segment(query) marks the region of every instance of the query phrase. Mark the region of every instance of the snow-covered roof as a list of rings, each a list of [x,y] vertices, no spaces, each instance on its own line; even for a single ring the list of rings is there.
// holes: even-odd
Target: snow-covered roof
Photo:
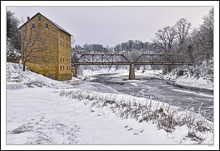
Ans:
[[[22,25],[19,27],[19,29],[25,25],[29,22],[30,22],[30,19],[31,20],[35,17],[40,14],[42,16],[52,23],[53,24],[59,29],[71,36],[73,36],[63,28],[51,20],[46,17],[40,13],[39,12],[35,15]]]

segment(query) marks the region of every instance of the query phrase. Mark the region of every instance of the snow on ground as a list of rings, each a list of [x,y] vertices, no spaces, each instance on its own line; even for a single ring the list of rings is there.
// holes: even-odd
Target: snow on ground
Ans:
[[[19,94],[23,93],[23,90],[7,90],[12,95],[8,95],[7,114],[7,144],[159,144],[171,144],[175,143],[173,139],[168,139],[166,132],[162,130],[158,130],[153,124],[140,124],[132,120],[122,120],[112,113],[107,111],[103,112],[100,110],[91,111],[90,107],[83,104],[83,103],[76,100],[58,97],[54,95],[51,89],[40,88],[31,89],[29,88],[25,90],[25,94],[21,96]],[[146,131],[147,129],[151,129],[151,131]]]
[[[163,75],[163,79],[175,81],[175,83],[180,85],[194,87],[206,89],[213,90],[214,86],[213,81],[214,81],[213,58],[209,59],[211,60],[205,60],[198,65],[194,66],[181,66],[175,69],[171,72],[164,76]]]
[[[18,89],[28,87],[41,87],[60,88],[70,88],[74,87],[72,85],[75,85],[81,83],[82,83],[82,81],[78,79],[73,77],[72,80],[67,81],[63,82],[58,82],[60,81],[53,80],[44,76],[43,75],[32,72],[26,67],[26,71],[24,73],[23,70],[23,66],[22,64],[12,63],[7,63],[7,89]],[[71,85],[69,84],[73,84]]]
[[[89,105],[87,101],[78,101],[80,100],[59,96],[54,93],[54,89],[48,88],[23,88],[25,89],[13,90],[7,90],[7,144],[194,144],[198,143],[187,137],[188,130],[186,126],[178,126],[173,133],[167,133],[165,130],[157,128],[156,124],[144,122],[140,123],[134,119],[122,119],[115,114],[107,107],[93,107]],[[212,144],[212,132],[206,134],[205,144]]]
[[[164,79],[167,79],[174,80],[176,84],[178,84],[186,86],[190,86],[194,87],[203,88],[211,90],[213,90],[213,86],[214,86],[213,82],[211,82],[207,80],[202,78],[198,78],[198,79],[194,77],[181,76],[181,77],[176,78],[172,78],[172,76],[168,76]]]
[[[213,144],[213,131],[212,127],[213,123],[206,120],[200,115],[171,106],[167,104],[123,94],[118,94],[109,88],[107,93],[103,93],[101,89],[96,85],[92,85],[96,91],[86,90],[89,85],[85,83],[81,84],[81,80],[74,79],[70,81],[56,81],[30,71],[22,72],[22,68],[19,64],[7,63],[7,144],[199,144]],[[174,127],[166,122],[170,121],[175,122],[184,120],[188,122],[181,124]],[[146,114],[149,114],[149,119],[146,120]],[[81,87],[75,88],[76,84]],[[165,127],[169,125],[172,127]]]

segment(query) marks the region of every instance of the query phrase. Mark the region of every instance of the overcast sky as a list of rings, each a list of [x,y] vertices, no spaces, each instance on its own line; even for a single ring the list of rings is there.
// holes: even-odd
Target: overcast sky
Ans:
[[[166,26],[173,26],[179,19],[184,18],[191,22],[192,28],[199,27],[199,24],[202,24],[203,20],[202,18],[207,15],[211,7],[206,7],[201,7],[7,7],[7,9],[15,13],[15,16],[24,22],[26,22],[27,16],[31,17],[39,12],[62,27],[67,31],[73,35],[76,41],[75,44],[79,44],[82,45],[86,43],[93,43],[106,45],[110,46],[114,46],[119,43],[128,41],[129,40],[140,40],[144,42],[148,41],[149,43],[154,37],[156,32]]]

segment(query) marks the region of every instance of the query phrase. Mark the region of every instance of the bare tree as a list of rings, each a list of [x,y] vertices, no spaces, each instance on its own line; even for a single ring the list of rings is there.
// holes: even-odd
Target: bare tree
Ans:
[[[30,25],[29,27],[25,26],[24,28],[24,32],[23,30],[21,36],[22,37],[21,41],[21,54],[23,65],[23,71],[25,71],[25,66],[28,61],[32,59],[33,60],[37,61],[37,62],[41,61],[45,61],[43,56],[38,54],[38,52],[40,52],[46,50],[47,47],[46,46],[47,41],[42,35],[43,33],[44,32],[39,29],[32,29],[32,28]]]
[[[213,26],[214,18],[214,9],[212,8],[209,12],[209,14],[202,19],[204,20],[202,25],[200,25],[200,27],[196,29],[194,29],[191,35],[192,39],[193,53],[194,58],[197,63],[199,63],[205,59],[207,60],[211,58],[213,55],[213,40],[214,24]]]
[[[153,40],[153,41],[157,48],[162,49],[167,55],[167,53],[171,53],[173,50],[172,51],[173,47],[175,38],[176,40],[176,35],[177,35],[174,27],[167,26],[165,27],[161,30],[160,28],[156,34],[156,36]],[[169,65],[167,65],[167,69],[169,73],[171,70],[171,66]]]
[[[209,14],[202,19],[204,20],[202,25],[200,26],[200,30],[199,35],[201,36],[203,44],[204,42],[206,46],[206,47],[204,51],[208,54],[212,56],[213,54],[213,40],[214,24],[214,8],[212,8],[209,12]]]
[[[156,36],[153,40],[154,44],[159,48],[161,49],[166,53],[170,53],[171,50],[173,46],[173,43],[176,38],[176,32],[174,27],[167,26],[165,27],[161,30],[161,29],[155,34]]]
[[[179,42],[179,52],[184,53],[184,45],[186,41],[187,35],[188,37],[189,30],[191,27],[191,23],[186,20],[188,19],[182,18],[176,23],[176,25],[175,26],[178,40]]]

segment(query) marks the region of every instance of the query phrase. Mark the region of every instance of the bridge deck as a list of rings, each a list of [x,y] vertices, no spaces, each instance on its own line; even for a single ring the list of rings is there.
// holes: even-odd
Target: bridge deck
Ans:
[[[73,67],[75,65],[129,65],[133,64],[134,65],[190,65],[193,63],[179,62],[132,62],[134,63],[130,62],[76,62],[72,63]]]

